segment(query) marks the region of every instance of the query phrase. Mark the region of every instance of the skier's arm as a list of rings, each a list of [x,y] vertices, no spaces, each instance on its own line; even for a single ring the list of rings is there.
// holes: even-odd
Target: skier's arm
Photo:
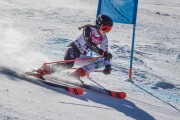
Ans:
[[[105,68],[103,71],[103,73],[107,75],[110,74],[111,74],[111,70],[112,70],[110,62],[110,59],[105,59],[107,58],[104,59],[105,61],[104,60]],[[100,47],[102,49],[105,51],[108,51],[108,41],[107,37],[104,37],[104,39]]]
[[[92,40],[92,32],[90,27],[86,27],[84,30],[84,34],[83,32],[84,36],[84,39],[87,46],[88,47],[90,47],[88,48],[94,52],[98,53],[98,54],[102,55],[104,51],[96,46],[97,45],[93,43]]]
[[[90,27],[87,27],[85,28],[83,33],[85,42],[87,46],[88,48],[89,46],[89,49],[101,55],[107,59],[110,59],[108,60],[112,59],[112,54],[107,51],[105,51],[96,46],[97,45],[93,43],[92,40],[92,32]]]

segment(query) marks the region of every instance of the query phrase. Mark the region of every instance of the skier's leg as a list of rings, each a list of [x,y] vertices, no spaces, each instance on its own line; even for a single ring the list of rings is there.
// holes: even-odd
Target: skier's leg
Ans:
[[[74,44],[71,44],[70,47],[68,47],[67,51],[66,49],[64,60],[75,60],[75,59],[80,57],[81,54],[77,48]],[[57,64],[58,68],[68,69],[73,67],[75,62],[76,61],[71,61],[73,62],[66,62]]]
[[[102,58],[95,60],[93,63],[86,65],[82,67],[81,68],[85,71],[86,71],[87,74],[89,74],[89,73],[94,71],[104,66],[105,64],[104,63],[104,59]]]
[[[84,60],[79,60],[75,62],[75,65],[80,66],[82,66],[90,64],[94,62],[94,60],[90,59],[93,57],[89,56],[86,56],[88,55],[81,54],[79,58],[80,58]]]
[[[72,68],[74,65],[74,61],[72,62],[68,62],[53,64],[48,65],[44,65],[40,68],[37,70],[36,71],[36,72],[41,74],[43,75],[47,75],[53,73],[57,71],[60,71],[66,69]],[[75,46],[71,46],[69,47],[68,47],[65,53],[64,61],[65,60],[73,60],[79,57],[80,56],[80,52],[78,50]]]
[[[92,72],[97,69],[102,68],[100,67],[104,66],[104,59],[100,58],[102,59],[97,59],[92,63],[79,68],[73,73],[72,72],[71,76],[76,76],[74,77],[80,79],[80,77],[82,77],[86,76],[91,72]]]

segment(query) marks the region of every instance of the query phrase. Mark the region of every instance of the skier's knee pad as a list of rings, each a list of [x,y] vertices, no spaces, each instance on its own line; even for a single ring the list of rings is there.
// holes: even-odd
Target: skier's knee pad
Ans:
[[[78,68],[75,72],[82,77],[89,75],[88,74],[84,69],[80,68]]]

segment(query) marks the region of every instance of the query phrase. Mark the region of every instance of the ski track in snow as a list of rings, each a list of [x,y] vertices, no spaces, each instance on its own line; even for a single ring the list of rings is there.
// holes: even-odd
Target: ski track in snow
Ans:
[[[60,118],[65,120],[72,119],[81,120],[79,119],[88,120],[93,119],[116,120],[120,118],[125,119],[144,119],[148,120],[159,119],[179,119],[180,105],[180,45],[180,14],[176,11],[180,11],[180,1],[175,0],[169,1],[154,0],[150,1],[144,0],[139,2],[137,25],[133,66],[133,79],[136,85],[126,82],[128,78],[129,62],[131,47],[132,25],[115,24],[112,32],[108,34],[110,46],[110,51],[113,55],[112,65],[114,70],[110,76],[105,76],[101,73],[92,73],[90,77],[101,85],[114,90],[126,91],[127,95],[127,99],[122,101],[98,94],[87,90],[86,94],[82,96],[76,96],[69,94],[63,90],[50,87],[30,79],[31,82],[28,80],[16,77],[14,71],[22,72],[37,68],[41,66],[43,62],[60,60],[63,59],[65,49],[68,44],[76,39],[81,32],[76,28],[89,22],[93,24],[95,19],[97,6],[97,0],[79,0],[75,2],[72,0],[65,1],[61,0],[46,1],[40,0],[23,1],[13,0],[0,0],[0,43],[1,56],[0,63],[0,74],[1,78],[0,83],[0,119],[4,120],[9,119],[51,119],[55,120]],[[30,89],[31,86],[34,90]],[[39,100],[43,103],[38,102]],[[64,110],[61,109],[63,106]],[[72,113],[68,111],[73,111]]]

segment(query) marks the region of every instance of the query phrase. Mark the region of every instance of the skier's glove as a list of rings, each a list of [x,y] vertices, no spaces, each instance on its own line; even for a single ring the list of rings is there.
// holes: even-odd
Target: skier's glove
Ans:
[[[103,71],[104,74],[106,75],[111,74],[111,69],[112,71],[111,66],[112,65],[106,65],[104,70]]]
[[[112,59],[112,54],[109,52],[105,51],[104,53],[103,51],[103,55],[106,60],[108,60]]]

